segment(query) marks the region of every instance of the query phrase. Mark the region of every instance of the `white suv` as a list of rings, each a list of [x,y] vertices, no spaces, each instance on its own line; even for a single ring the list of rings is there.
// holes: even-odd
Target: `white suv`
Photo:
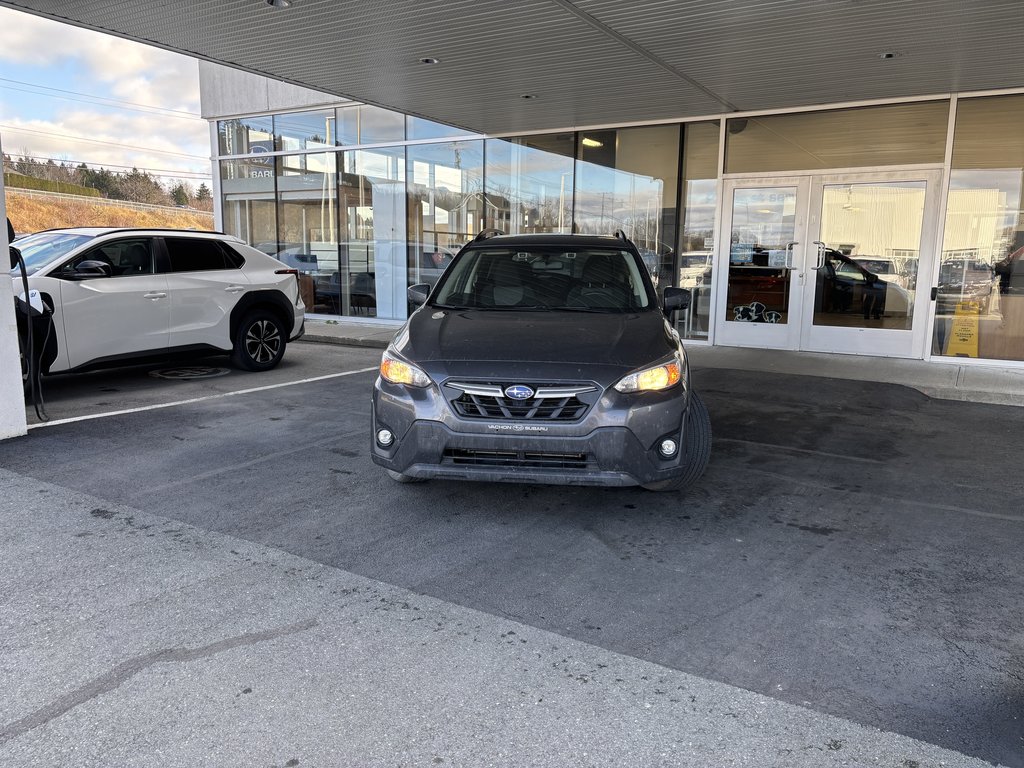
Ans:
[[[298,272],[234,237],[218,233],[181,230],[82,227],[44,231],[17,239],[14,245],[22,254],[29,278],[29,288],[53,314],[52,342],[42,344],[42,373],[76,371],[185,354],[231,353],[234,365],[252,371],[270,370],[281,361],[287,342],[303,335],[305,309],[299,295]],[[19,269],[11,271],[16,296],[24,293]]]

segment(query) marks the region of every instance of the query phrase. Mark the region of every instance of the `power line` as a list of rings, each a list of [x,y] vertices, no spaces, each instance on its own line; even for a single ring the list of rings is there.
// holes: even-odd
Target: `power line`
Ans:
[[[20,159],[47,161],[52,161],[56,163],[82,165],[98,167],[102,170],[108,168],[135,169],[149,173],[150,175],[174,178],[186,178],[207,179],[212,178],[212,174],[198,171],[176,171],[169,169],[155,169],[107,163],[98,163],[89,161],[29,155],[8,155],[13,163]]]
[[[171,155],[202,160],[209,160],[208,157],[151,148],[93,139],[65,134],[61,134],[0,124],[0,129],[21,133],[39,135],[74,140],[148,152]]]
[[[0,77],[0,81],[18,84],[48,90],[80,96],[85,96],[91,98],[104,100],[137,107],[143,107],[186,116],[201,119],[201,114],[184,111],[165,108],[117,99],[111,97],[95,96],[76,91],[62,89],[6,78]]]
[[[181,114],[162,114],[165,112],[175,112],[171,110],[146,109],[112,105],[103,102],[54,94],[36,94],[48,97],[73,101],[75,102],[107,107],[127,111],[134,111],[142,114],[161,115],[165,117],[182,120],[200,120],[200,116],[192,116]],[[37,92],[28,89],[20,88],[14,86],[0,85],[0,89],[10,90],[33,94]]]

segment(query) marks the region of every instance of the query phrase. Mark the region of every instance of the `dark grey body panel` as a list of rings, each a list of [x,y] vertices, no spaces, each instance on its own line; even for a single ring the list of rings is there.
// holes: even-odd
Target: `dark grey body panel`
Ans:
[[[623,394],[612,388],[627,373],[669,358],[679,347],[660,311],[625,314],[598,314],[563,312],[443,311],[428,307],[418,310],[395,339],[394,350],[423,369],[431,379],[430,387],[406,387],[378,379],[373,393],[374,433],[384,426],[396,435],[396,442],[386,449],[373,442],[373,462],[411,477],[564,484],[624,486],[656,482],[677,475],[687,459],[682,449],[669,460],[657,455],[657,444],[667,436],[683,446],[688,395],[682,385],[664,391]],[[450,404],[460,393],[447,384],[459,380],[591,384],[594,390],[579,397],[590,406],[585,416],[577,421],[509,421],[459,417]],[[445,449],[588,455],[586,468],[460,465],[444,458]]]
[[[513,361],[517,363],[548,362],[600,367],[622,371],[616,377],[670,355],[678,348],[663,314],[656,309],[633,313],[602,313],[514,310],[443,310],[427,306],[416,311],[410,318],[406,327],[396,338],[394,348],[398,354],[422,367],[433,361],[458,362]],[[577,374],[564,375],[560,378],[571,378]]]

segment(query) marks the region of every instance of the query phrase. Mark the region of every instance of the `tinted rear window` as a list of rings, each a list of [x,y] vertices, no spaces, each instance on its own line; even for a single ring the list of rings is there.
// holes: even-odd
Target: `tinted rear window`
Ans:
[[[241,255],[217,240],[201,238],[164,238],[170,262],[170,272],[210,271],[214,270],[237,269],[245,263]]]

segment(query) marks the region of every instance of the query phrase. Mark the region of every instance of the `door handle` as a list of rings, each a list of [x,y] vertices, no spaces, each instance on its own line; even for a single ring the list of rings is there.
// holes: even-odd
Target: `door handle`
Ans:
[[[245,290],[245,286],[241,285],[228,285],[224,290],[229,293],[236,293]]]
[[[799,245],[799,241],[791,241],[786,243],[786,267],[791,270],[795,270],[794,255],[793,250],[794,246]],[[802,270],[796,272],[799,286],[804,284],[804,273]]]
[[[823,268],[825,264],[825,254],[826,244],[821,241],[812,241],[817,247],[817,258],[814,270],[819,270]]]
[[[792,269],[794,268],[793,255],[793,246],[800,244],[799,241],[791,241],[786,244],[786,255],[787,268]]]
[[[164,292],[150,292],[152,293],[147,293],[143,295],[145,299],[146,298],[155,300],[164,298],[168,295]]]

